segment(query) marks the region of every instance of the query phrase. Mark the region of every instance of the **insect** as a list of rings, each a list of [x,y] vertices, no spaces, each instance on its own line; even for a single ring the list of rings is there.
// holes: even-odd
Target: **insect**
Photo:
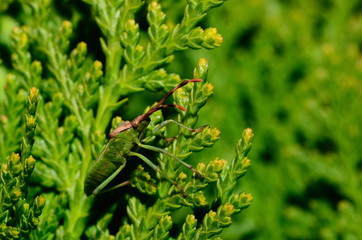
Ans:
[[[202,175],[190,165],[163,149],[154,146],[142,144],[142,139],[147,127],[150,122],[150,116],[155,112],[167,107],[175,107],[181,110],[185,111],[184,107],[175,104],[163,105],[164,101],[173,94],[173,92],[190,82],[201,82],[201,79],[193,79],[189,80],[185,80],[178,85],[168,93],[160,101],[144,114],[137,117],[132,121],[122,121],[109,135],[107,143],[89,170],[85,179],[84,190],[87,196],[97,194],[109,184],[109,182],[117,176],[125,166],[127,161],[130,157],[135,156],[142,160],[178,188],[182,193],[185,198],[186,196],[183,189],[175,182],[167,176],[149,159],[137,152],[139,148],[142,148],[158,152],[169,155],[194,172],[203,179]],[[208,126],[206,125],[196,129],[191,129],[173,120],[166,120],[159,124],[159,126],[152,132],[154,133],[166,125],[172,122],[192,132],[196,132]],[[129,180],[116,186],[118,187],[129,184]]]

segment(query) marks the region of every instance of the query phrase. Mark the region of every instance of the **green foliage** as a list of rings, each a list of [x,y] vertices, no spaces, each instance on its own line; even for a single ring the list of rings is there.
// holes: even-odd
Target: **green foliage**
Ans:
[[[84,193],[84,182],[90,165],[97,157],[105,144],[111,121],[113,129],[120,121],[119,110],[126,110],[127,97],[145,91],[166,92],[175,87],[182,79],[179,75],[167,72],[163,67],[173,61],[175,53],[191,49],[212,49],[221,45],[222,38],[214,28],[202,29],[199,25],[211,9],[220,5],[225,1],[189,1],[184,6],[184,15],[178,20],[168,19],[162,9],[162,4],[155,1],[130,0],[100,1],[85,0],[81,3],[82,11],[73,3],[67,1],[25,0],[13,2],[6,13],[12,15],[11,7],[18,7],[17,17],[18,25],[12,30],[10,39],[0,43],[11,49],[1,69],[9,73],[5,81],[4,98],[0,100],[1,157],[3,178],[4,207],[0,213],[6,225],[1,225],[1,233],[25,236],[29,239],[108,239],[219,239],[219,234],[232,223],[231,217],[250,205],[252,195],[233,191],[251,163],[247,157],[253,137],[251,129],[245,129],[236,148],[236,155],[231,162],[217,158],[198,163],[196,169],[201,173],[202,177],[188,170],[168,154],[153,155],[146,151],[142,153],[152,160],[167,177],[173,179],[186,192],[185,196],[161,174],[150,171],[145,164],[139,165],[139,159],[128,157],[126,169],[121,172],[119,179],[129,180],[131,186],[125,187],[96,196],[87,197]],[[175,131],[159,124],[164,120],[161,111],[153,115],[144,137],[147,143],[161,148],[184,161],[191,161],[197,153],[208,147],[212,147],[219,138],[219,129],[208,127],[200,128],[200,131],[190,132],[180,127]],[[206,82],[209,64],[205,59],[201,58],[196,66],[193,77],[203,79],[203,83],[188,84],[174,93],[174,103],[186,109],[177,113],[177,121],[189,128],[197,128],[199,112],[213,93],[213,86]],[[32,89],[28,101],[28,114],[25,121],[20,117],[25,113],[24,90],[36,85],[40,91]],[[5,156],[18,149],[22,133],[19,129],[26,125],[26,133],[21,146],[21,158],[13,154],[4,162]],[[91,26],[87,28],[100,39],[100,43],[76,33],[84,30],[84,22]],[[29,176],[34,166],[34,158],[29,155],[33,145],[32,154],[39,160],[29,180]],[[140,114],[144,108],[130,105]],[[38,103],[36,118],[38,125],[35,133],[35,110]],[[40,193],[44,196],[31,199]],[[97,60],[91,58],[95,53]],[[31,97],[36,94],[36,101]],[[6,67],[11,63],[12,69]],[[44,207],[44,197],[47,203]]]

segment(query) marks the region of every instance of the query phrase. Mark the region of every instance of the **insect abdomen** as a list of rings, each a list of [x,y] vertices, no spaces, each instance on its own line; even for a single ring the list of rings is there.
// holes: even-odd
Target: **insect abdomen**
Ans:
[[[87,196],[91,195],[95,189],[116,171],[120,167],[126,163],[126,159],[130,151],[134,148],[136,144],[137,138],[135,140],[135,136],[133,129],[131,129],[125,133],[127,134],[121,134],[114,138],[110,139],[97,159],[90,168],[86,177],[84,187],[84,191]]]

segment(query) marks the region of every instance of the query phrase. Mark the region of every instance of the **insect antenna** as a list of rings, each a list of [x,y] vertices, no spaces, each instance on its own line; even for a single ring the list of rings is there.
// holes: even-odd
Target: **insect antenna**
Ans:
[[[162,105],[168,97],[169,98],[173,93],[173,92],[190,82],[202,82],[202,79],[192,79],[188,80],[185,80],[178,85],[176,87],[166,94],[166,96],[161,99],[155,106],[151,107],[151,108],[149,111],[142,115],[136,118],[132,121],[132,125],[133,127],[137,127],[138,126],[140,122],[144,121],[146,119],[155,112],[163,108],[170,106],[178,108],[183,111],[186,109],[181,106],[172,104],[173,105]]]

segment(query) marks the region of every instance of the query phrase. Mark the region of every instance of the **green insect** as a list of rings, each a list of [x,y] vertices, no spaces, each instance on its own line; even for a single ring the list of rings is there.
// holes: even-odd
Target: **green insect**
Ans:
[[[144,114],[141,115],[135,118],[132,122],[128,121],[121,122],[109,135],[109,139],[107,143],[96,160],[90,168],[87,174],[84,185],[84,191],[87,196],[97,194],[118,175],[125,166],[127,161],[130,157],[135,156],[141,159],[152,168],[163,175],[163,177],[169,181],[181,191],[184,197],[186,197],[183,189],[175,182],[167,176],[149,159],[137,152],[139,148],[142,148],[166,154],[174,158],[201,177],[203,179],[202,175],[190,165],[163,149],[148,145],[142,144],[143,136],[150,121],[150,116],[155,112],[164,108],[175,107],[183,111],[186,109],[181,106],[173,104],[167,105],[162,105],[165,100],[172,95],[174,91],[190,82],[201,82],[201,79],[193,79],[189,80],[185,80],[178,85],[173,89],[159,102]],[[173,120],[166,120],[159,124],[159,126],[152,133],[156,132],[166,125],[172,122],[192,132],[199,131],[208,125],[195,129],[191,129]],[[112,188],[120,187],[129,183],[129,180]]]

